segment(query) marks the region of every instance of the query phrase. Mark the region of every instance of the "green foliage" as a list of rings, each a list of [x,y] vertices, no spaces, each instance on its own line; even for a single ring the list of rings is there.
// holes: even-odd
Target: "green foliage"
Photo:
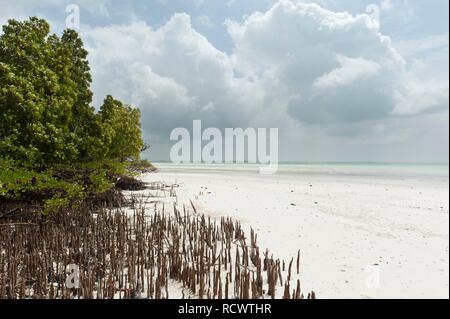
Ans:
[[[70,198],[66,196],[55,196],[45,201],[45,204],[42,213],[45,217],[51,214],[56,212],[61,209],[69,206],[70,204]]]
[[[0,160],[0,200],[26,200],[30,199],[43,204],[42,211],[43,214],[49,214],[66,207],[76,205],[81,201],[92,195],[104,193],[114,187],[115,177],[128,172],[125,164],[114,161],[80,163],[72,165],[66,165],[60,164],[48,169],[39,172],[33,171],[27,168],[18,168],[12,161]]]
[[[103,193],[110,189],[114,186],[114,184],[108,180],[107,176],[105,171],[94,171],[94,172],[90,174],[89,179],[90,179],[91,189],[99,193]]]
[[[47,214],[85,199],[89,195],[105,192],[114,186],[114,176],[130,173],[130,160],[139,162],[140,153],[148,147],[142,140],[140,110],[124,104],[111,96],[107,96],[99,112],[91,106],[93,94],[90,87],[92,81],[88,59],[88,54],[79,35],[73,30],[65,30],[61,37],[50,33],[50,25],[44,20],[33,17],[26,21],[9,20],[0,36],[0,200],[21,200],[31,196],[38,196],[43,203],[43,213]],[[141,162],[138,167],[150,167],[151,163]]]
[[[85,194],[83,186],[79,183],[75,182],[70,182],[58,179],[53,176],[51,171],[40,173],[21,168],[16,168],[9,162],[0,162],[0,199],[2,198],[11,200],[20,199],[26,196],[37,197],[43,197],[44,205],[43,213],[49,213],[54,211],[58,208],[64,207],[76,201],[84,198]]]
[[[59,38],[54,35],[49,36],[49,26],[46,21],[31,17],[29,21],[21,22],[11,20],[3,28],[3,33],[0,38],[0,149],[1,155],[21,161],[29,161],[37,163],[50,162],[67,162],[76,158],[77,150],[74,141],[75,135],[69,130],[69,124],[71,120],[71,108],[76,98],[76,87],[67,66],[70,62],[66,48],[62,46]]]
[[[98,115],[91,105],[92,99],[90,66],[87,59],[88,53],[83,46],[83,42],[74,30],[66,30],[61,37],[50,33],[50,25],[44,20],[33,17],[23,22],[10,20],[3,27],[3,33],[0,37],[0,157],[14,160],[21,164],[43,165],[61,163],[86,162],[97,160],[116,159],[123,161],[130,158],[139,158],[140,152],[144,144],[141,137],[140,111],[108,96]]]
[[[71,77],[76,86],[76,99],[71,109],[72,120],[69,125],[71,131],[75,134],[76,138],[75,142],[77,147],[79,160],[86,161],[102,158],[102,149],[103,147],[101,137],[102,133],[102,124],[99,117],[95,112],[95,110],[91,105],[93,94],[90,89],[90,85],[92,81],[89,63],[87,59],[88,53],[83,46],[83,42],[75,31],[70,29],[64,31],[61,40],[62,45],[66,48],[70,58],[71,63],[69,65]]]
[[[126,174],[128,170],[127,167],[127,162],[120,162],[116,160],[106,159],[105,160],[92,162],[88,162],[76,163],[72,165],[72,169],[76,171],[103,171],[108,173],[112,175],[117,175]],[[61,169],[66,168],[66,165],[60,165]]]
[[[123,162],[127,159],[138,159],[144,145],[141,134],[140,113],[139,109],[124,105],[120,101],[116,100],[111,96],[107,96],[100,110],[99,114],[104,125],[105,134],[104,135],[104,143],[107,147],[107,157],[118,159]]]

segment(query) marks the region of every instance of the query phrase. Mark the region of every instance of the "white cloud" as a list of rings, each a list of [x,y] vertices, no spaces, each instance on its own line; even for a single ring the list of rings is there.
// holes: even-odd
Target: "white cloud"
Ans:
[[[129,25],[83,30],[86,42],[89,47],[91,63],[93,67],[94,87],[96,104],[99,105],[106,94],[112,94],[123,100],[139,106],[143,113],[143,122],[156,133],[165,134],[175,127],[189,125],[193,119],[201,117],[206,123],[218,126],[249,123],[258,106],[258,89],[256,85],[242,79],[234,77],[233,66],[228,55],[218,50],[201,35],[192,28],[190,16],[184,14],[176,14],[163,26],[155,30],[143,22],[135,22]]]
[[[335,89],[344,86],[350,85],[356,81],[377,75],[381,67],[378,63],[360,58],[350,58],[343,56],[338,56],[337,60],[341,66],[324,75],[319,77],[314,83],[314,87],[318,89]]]
[[[424,113],[424,112],[448,110],[449,100],[449,81],[438,81],[434,80],[425,82],[414,79],[410,79],[406,85],[406,89],[404,93],[398,93],[397,98],[397,104],[392,114],[403,116],[401,115],[412,115]]]
[[[359,137],[379,143],[379,139],[397,143],[408,136],[408,130],[401,128],[402,118],[409,118],[414,115],[443,111],[448,103],[448,84],[437,81],[425,84],[407,70],[405,60],[392,45],[390,39],[369,23],[366,15],[353,16],[348,13],[336,13],[313,4],[281,0],[268,11],[254,13],[240,21],[227,21],[227,27],[234,45],[231,54],[219,50],[193,28],[191,18],[186,14],[174,14],[168,22],[159,28],[153,28],[141,20],[128,24],[82,30],[88,46],[93,69],[95,98],[98,106],[106,94],[112,94],[120,99],[139,106],[143,113],[144,128],[148,133],[166,136],[175,126],[191,127],[193,119],[202,119],[204,124],[219,127],[279,127],[281,136],[320,136],[328,133],[334,136],[332,141]],[[302,138],[301,142],[307,143],[306,138]],[[331,144],[324,142],[325,148]]]
[[[405,61],[392,46],[389,38],[380,34],[377,28],[370,24],[366,15],[353,16],[347,13],[337,13],[322,8],[315,4],[296,3],[281,0],[266,13],[256,13],[250,16],[242,23],[228,21],[228,29],[235,43],[233,59],[240,71],[250,78],[259,79],[259,83],[277,83],[280,95],[279,103],[284,103],[290,115],[303,122],[311,123],[350,122],[385,117],[395,108],[395,99],[396,87],[400,84]]]

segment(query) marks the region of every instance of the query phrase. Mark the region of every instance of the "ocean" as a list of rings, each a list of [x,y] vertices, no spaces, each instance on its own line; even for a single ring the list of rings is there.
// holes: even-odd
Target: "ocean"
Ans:
[[[449,164],[442,163],[434,164],[394,163],[335,163],[337,162],[323,163],[289,162],[284,162],[279,164],[278,169],[275,175],[289,175],[293,176],[302,175],[325,175],[348,176],[396,178],[436,179],[442,181],[448,181],[449,177]],[[260,164],[242,164],[238,163],[234,164],[184,164],[162,163],[153,163],[160,169],[166,172],[182,172],[186,173],[193,172],[197,173],[201,171],[213,173],[214,172],[241,173],[257,174]]]

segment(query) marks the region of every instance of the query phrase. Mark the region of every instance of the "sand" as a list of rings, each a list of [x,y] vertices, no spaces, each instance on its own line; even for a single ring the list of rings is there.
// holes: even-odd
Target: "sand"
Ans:
[[[278,257],[287,259],[296,255],[299,248],[302,253],[301,274],[303,286],[316,291],[318,298],[449,298],[449,189],[448,168],[419,167],[296,165],[281,166],[278,174],[265,176],[257,174],[257,166],[245,165],[189,165],[157,164],[158,172],[144,175],[142,180],[150,182],[159,181],[177,184],[177,203],[189,205],[189,199],[203,213],[213,217],[230,216],[239,220],[248,231],[251,227],[258,232],[258,240],[262,248],[268,248]]]

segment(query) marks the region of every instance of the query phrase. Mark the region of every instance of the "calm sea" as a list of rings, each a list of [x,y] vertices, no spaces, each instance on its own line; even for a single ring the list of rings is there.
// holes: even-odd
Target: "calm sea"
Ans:
[[[279,164],[277,175],[328,175],[351,176],[383,177],[412,178],[437,178],[443,180],[448,180],[449,176],[449,164],[418,164],[386,163],[307,163],[301,162],[295,163],[291,162]],[[184,164],[162,163],[155,163],[156,167],[162,171],[171,172],[197,173],[202,172],[253,173],[257,173],[261,164]]]

